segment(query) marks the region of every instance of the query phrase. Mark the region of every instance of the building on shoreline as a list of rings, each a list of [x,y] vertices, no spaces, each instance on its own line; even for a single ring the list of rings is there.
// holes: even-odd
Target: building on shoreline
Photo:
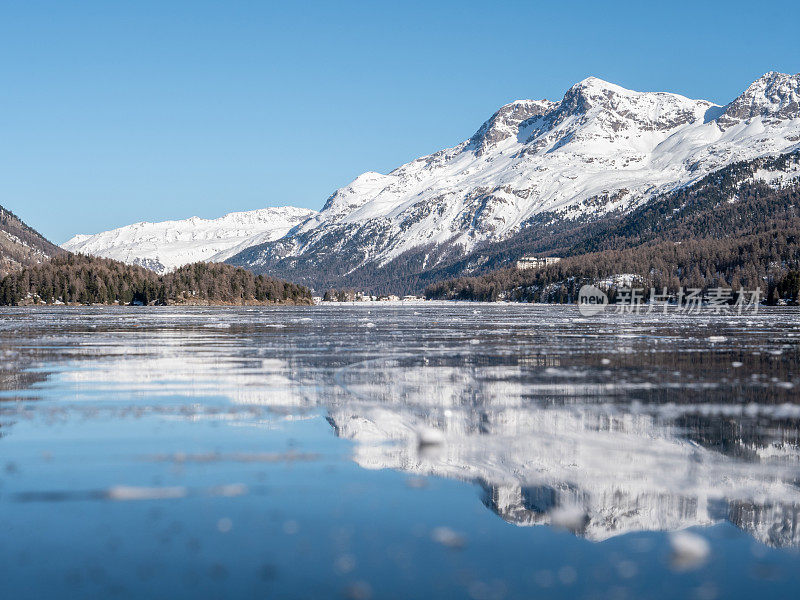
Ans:
[[[558,263],[562,259],[559,257],[549,257],[527,256],[522,256],[516,263],[516,268],[520,270],[538,269]]]

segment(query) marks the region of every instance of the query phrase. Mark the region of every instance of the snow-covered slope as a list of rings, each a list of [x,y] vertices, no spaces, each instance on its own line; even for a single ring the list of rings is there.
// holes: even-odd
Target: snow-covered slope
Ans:
[[[334,193],[320,212],[281,240],[246,250],[230,261],[275,274],[294,266],[317,264],[320,271],[339,269],[342,276],[366,267],[381,268],[410,250],[431,249],[431,268],[443,253],[433,250],[447,247],[450,257],[468,252],[482,242],[507,238],[544,212],[565,219],[600,216],[611,211],[628,210],[659,194],[679,187],[733,162],[783,152],[800,146],[800,76],[770,72],[755,82],[739,97],[725,107],[669,93],[637,92],[592,77],[573,85],[559,102],[522,100],[504,106],[466,142],[405,164],[388,174],[367,172]]]
[[[228,214],[218,219],[209,220],[195,217],[184,220],[153,223],[144,222],[93,235],[76,235],[61,246],[66,250],[119,260],[131,264],[138,264],[162,273],[193,262],[202,261],[221,262],[245,248],[280,238],[293,227],[315,214],[315,211],[293,207],[278,207]]]
[[[11,212],[0,206],[0,279],[8,273],[26,266],[36,265],[57,254],[62,251],[43,237],[36,231],[27,225]]]
[[[569,220],[600,217],[611,212],[628,211],[658,195],[694,181],[733,162],[786,152],[800,147],[800,76],[769,72],[725,107],[665,92],[637,92],[591,77],[573,85],[559,102],[522,100],[503,106],[469,139],[456,146],[413,161],[387,174],[366,172],[330,196],[320,213],[289,207],[231,214],[216,220],[191,219],[164,223],[142,223],[92,236],[76,236],[63,245],[65,249],[113,258],[163,271],[197,260],[224,260],[259,271],[318,285],[391,280],[393,271],[418,272],[458,259],[485,243],[507,239],[541,217]]]

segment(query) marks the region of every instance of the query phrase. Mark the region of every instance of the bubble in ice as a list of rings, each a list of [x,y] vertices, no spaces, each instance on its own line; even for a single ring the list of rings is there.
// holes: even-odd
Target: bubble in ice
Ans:
[[[707,560],[710,553],[710,544],[705,538],[695,533],[688,531],[679,531],[671,534],[669,538],[672,552],[672,564],[674,569],[681,570],[693,570],[702,566]]]
[[[406,479],[406,484],[409,488],[416,489],[421,489],[426,487],[428,483],[424,477],[410,477]]]
[[[231,531],[233,524],[230,518],[225,517],[220,519],[217,524],[217,528],[219,532],[223,533],[227,533]]]
[[[465,545],[465,537],[449,527],[441,526],[435,528],[432,532],[431,537],[435,542],[447,547],[456,549],[461,548]]]
[[[638,568],[634,562],[627,560],[622,560],[616,564],[617,571],[620,577],[625,579],[629,579],[634,577],[638,573]]]
[[[366,581],[356,581],[348,586],[345,591],[345,597],[351,600],[369,600],[373,596],[371,587]]]
[[[350,554],[343,554],[336,559],[335,564],[335,568],[338,573],[342,574],[346,574],[354,570],[356,566],[356,560],[354,556]]]
[[[126,501],[183,498],[188,494],[186,488],[178,486],[174,487],[146,487],[119,485],[108,489],[105,494],[108,499],[118,501]]]
[[[588,517],[584,508],[577,505],[570,505],[556,508],[550,512],[551,523],[554,527],[565,529],[569,531],[579,531],[587,524]]]
[[[284,533],[288,535],[292,535],[296,534],[299,530],[299,526],[296,520],[287,520],[283,525],[283,529]]]
[[[561,583],[565,585],[570,585],[576,581],[577,577],[577,572],[573,566],[565,565],[559,569],[558,573],[558,577]]]

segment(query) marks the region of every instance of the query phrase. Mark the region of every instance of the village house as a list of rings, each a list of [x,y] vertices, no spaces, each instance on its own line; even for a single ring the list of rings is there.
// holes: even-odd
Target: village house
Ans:
[[[557,263],[562,259],[559,257],[549,257],[527,256],[522,256],[516,263],[516,268],[520,270],[535,269],[543,268]]]

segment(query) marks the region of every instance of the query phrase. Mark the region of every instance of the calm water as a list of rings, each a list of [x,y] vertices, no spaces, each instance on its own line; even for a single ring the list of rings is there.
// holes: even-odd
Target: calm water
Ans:
[[[609,315],[582,319],[574,307],[434,304],[258,309],[89,308],[5,309],[0,312],[0,584],[3,598],[475,598],[796,598],[800,592],[800,323],[797,309],[763,309],[755,316]]]

